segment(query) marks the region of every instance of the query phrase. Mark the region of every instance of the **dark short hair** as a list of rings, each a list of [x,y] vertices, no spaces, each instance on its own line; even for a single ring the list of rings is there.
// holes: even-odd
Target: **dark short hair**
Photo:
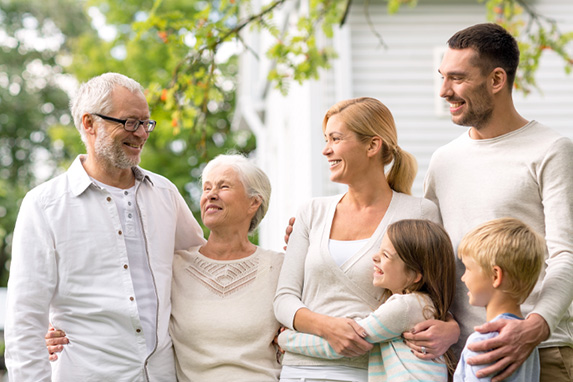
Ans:
[[[470,48],[474,49],[477,53],[476,59],[473,63],[480,68],[484,75],[489,74],[494,68],[499,67],[503,68],[507,74],[509,88],[510,92],[514,82],[520,54],[518,44],[514,37],[501,26],[493,23],[477,24],[457,32],[448,40],[448,46],[452,49],[463,49]]]

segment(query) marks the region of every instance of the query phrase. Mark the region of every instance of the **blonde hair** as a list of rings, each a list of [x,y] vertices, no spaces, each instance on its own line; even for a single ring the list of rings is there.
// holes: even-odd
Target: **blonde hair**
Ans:
[[[468,257],[474,260],[482,269],[487,276],[493,276],[493,266],[499,266],[504,273],[504,287],[503,291],[515,299],[521,304],[530,294],[536,283],[544,263],[546,246],[544,238],[523,222],[514,218],[502,218],[489,221],[475,228],[464,236],[458,248],[458,258]]]
[[[381,159],[384,166],[393,164],[386,176],[388,183],[393,190],[407,194],[411,194],[411,188],[417,172],[417,162],[413,155],[401,149],[397,142],[397,131],[393,117],[389,109],[381,102],[373,98],[362,97],[338,102],[329,109],[324,117],[322,127],[324,132],[330,117],[338,114],[348,129],[357,135],[360,140],[367,141],[375,136],[380,137],[382,141]]]

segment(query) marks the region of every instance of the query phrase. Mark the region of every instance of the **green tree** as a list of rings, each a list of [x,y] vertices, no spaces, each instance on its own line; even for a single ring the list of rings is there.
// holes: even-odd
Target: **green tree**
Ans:
[[[54,148],[48,136],[49,127],[58,124],[68,124],[70,119],[67,111],[68,97],[62,86],[67,81],[60,60],[68,51],[65,45],[64,34],[74,35],[81,33],[86,20],[81,8],[77,6],[75,1],[30,1],[24,0],[12,1],[2,0],[0,4],[0,207],[0,285],[6,285],[11,236],[21,199],[31,186],[53,175],[54,169],[52,152]],[[66,15],[60,11],[61,6],[66,8]]]

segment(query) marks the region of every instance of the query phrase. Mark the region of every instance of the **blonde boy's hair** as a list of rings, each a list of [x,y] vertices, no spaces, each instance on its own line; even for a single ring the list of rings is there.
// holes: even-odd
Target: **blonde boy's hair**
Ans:
[[[544,263],[546,247],[544,238],[527,225],[516,218],[500,218],[485,223],[475,228],[464,236],[458,248],[458,258],[468,257],[477,262],[487,276],[493,276],[493,266],[499,266],[504,274],[504,287],[502,291],[508,294],[520,304],[528,297],[536,283]]]

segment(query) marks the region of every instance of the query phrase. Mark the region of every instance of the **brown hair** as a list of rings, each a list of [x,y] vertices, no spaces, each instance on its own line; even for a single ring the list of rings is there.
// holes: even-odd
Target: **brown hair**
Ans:
[[[508,89],[511,92],[517,69],[519,62],[520,51],[517,42],[514,37],[501,26],[493,23],[477,24],[459,31],[452,36],[448,41],[449,48],[454,49],[464,49],[471,48],[477,53],[473,63],[480,68],[483,75],[488,75],[495,67],[501,67],[507,74]]]
[[[442,226],[427,220],[416,220],[411,219],[398,221],[388,226],[387,234],[397,253],[407,268],[422,275],[421,279],[407,288],[407,292],[415,292],[427,294],[433,303],[434,308],[424,312],[428,319],[433,318],[446,321],[449,309],[453,301],[456,281],[455,262],[455,256],[450,238]],[[449,349],[445,356],[447,366],[450,373],[454,370],[455,364],[453,352]]]
[[[411,188],[417,172],[417,162],[413,155],[401,149],[397,142],[397,131],[393,117],[389,109],[381,102],[373,98],[362,97],[338,102],[329,109],[324,117],[322,127],[324,131],[330,117],[338,114],[348,129],[357,135],[360,140],[367,141],[375,136],[380,137],[382,141],[381,160],[385,167],[392,162],[392,166],[386,175],[388,183],[393,190],[407,194],[411,194]]]

